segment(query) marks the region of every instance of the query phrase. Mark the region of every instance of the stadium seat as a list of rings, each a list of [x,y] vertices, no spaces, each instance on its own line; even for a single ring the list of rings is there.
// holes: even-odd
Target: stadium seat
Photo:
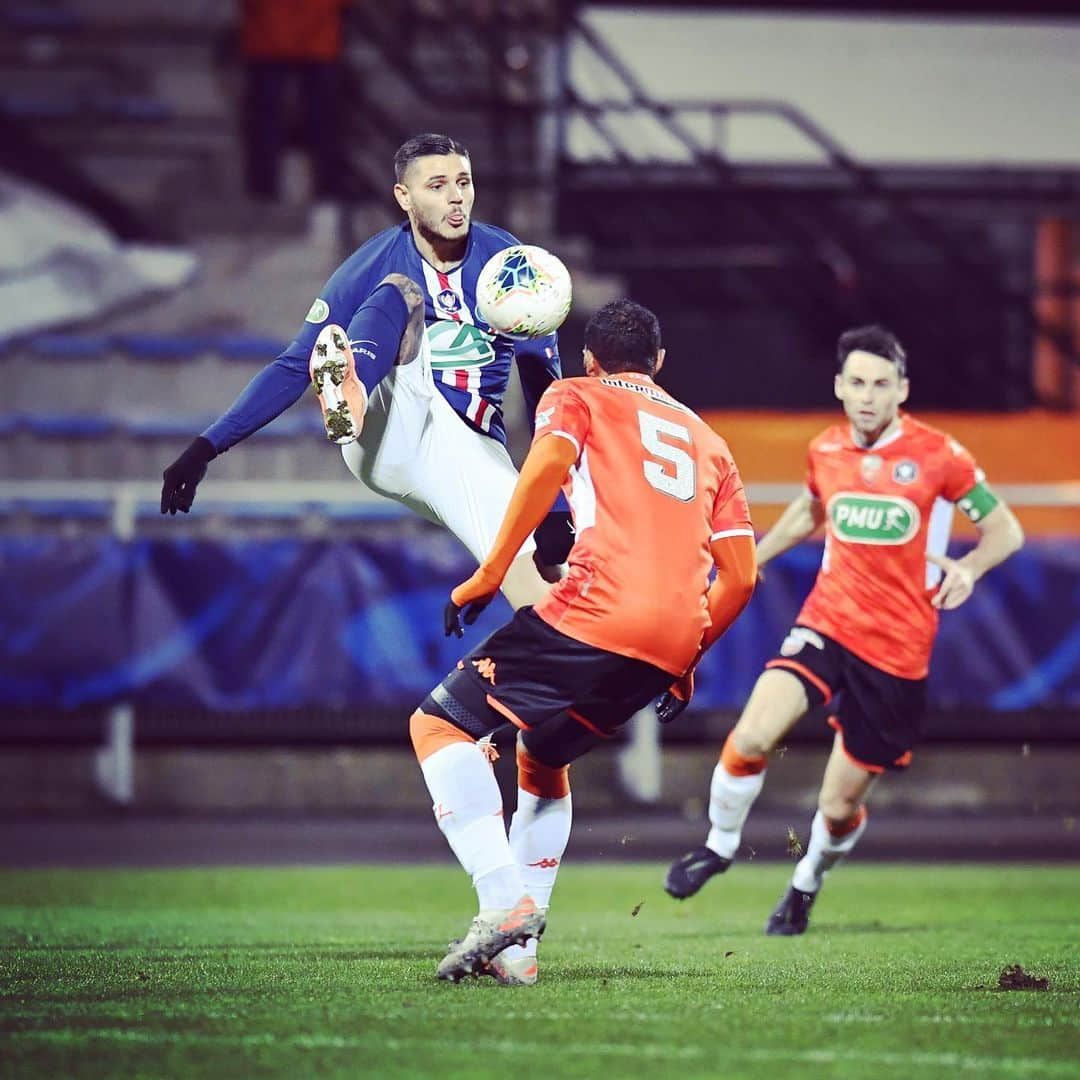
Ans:
[[[117,421],[108,417],[80,414],[59,414],[25,413],[22,418],[21,427],[36,437],[50,439],[99,439],[117,433],[119,426]]]
[[[232,334],[221,334],[208,339],[208,348],[224,360],[248,362],[254,361],[264,364],[277,357],[285,346],[279,340],[256,335],[234,333]]]
[[[2,14],[3,20],[11,31],[26,33],[73,33],[84,27],[84,19],[80,14],[52,5],[25,3],[6,6]]]
[[[207,337],[199,335],[131,333],[118,335],[113,339],[114,345],[137,360],[168,361],[187,360],[204,352],[207,345]]]
[[[25,346],[33,355],[44,359],[63,358],[103,358],[108,354],[110,347],[110,338],[105,334],[51,333],[37,336],[27,339]]]
[[[59,98],[47,95],[24,93],[8,93],[0,101],[0,110],[16,118],[32,120],[74,119],[81,111],[78,100]]]

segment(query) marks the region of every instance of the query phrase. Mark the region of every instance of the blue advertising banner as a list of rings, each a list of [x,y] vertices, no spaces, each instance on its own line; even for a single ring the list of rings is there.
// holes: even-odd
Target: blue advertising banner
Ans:
[[[455,664],[463,643],[442,636],[442,610],[450,588],[474,568],[455,540],[431,528],[425,531],[357,539],[116,540],[110,537],[11,536],[0,538],[0,705],[73,708],[116,701],[229,710],[388,705],[412,707]],[[1080,705],[1080,540],[1033,540],[1016,556],[982,580],[968,604],[944,615],[931,671],[931,703],[939,708],[976,705],[997,710]],[[821,546],[802,545],[774,563],[747,610],[702,663],[695,703],[700,708],[737,708],[744,702],[766,659],[773,655],[813,581],[820,560]],[[470,632],[467,641],[477,642],[509,616],[509,607],[499,598]]]

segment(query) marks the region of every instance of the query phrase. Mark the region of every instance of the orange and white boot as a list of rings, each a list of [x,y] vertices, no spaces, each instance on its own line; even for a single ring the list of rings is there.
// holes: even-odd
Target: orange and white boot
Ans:
[[[368,402],[367,390],[357,376],[353,351],[346,331],[338,325],[329,324],[320,331],[309,361],[309,370],[322,412],[327,438],[339,446],[350,443],[359,438]]]
[[[538,979],[538,959],[536,953],[529,948],[534,943],[530,942],[525,946],[512,946],[495,956],[479,974],[493,977],[500,985],[511,987],[536,985]]]
[[[464,939],[452,943],[446,955],[437,967],[437,978],[457,982],[465,976],[486,974],[485,969],[496,956],[512,944],[524,944],[529,938],[541,938],[546,925],[545,913],[527,894],[521,898],[513,908],[484,912],[475,917]]]

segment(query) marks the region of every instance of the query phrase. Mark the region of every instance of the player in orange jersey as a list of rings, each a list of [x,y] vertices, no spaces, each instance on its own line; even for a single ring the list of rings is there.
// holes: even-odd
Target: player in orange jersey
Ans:
[[[473,576],[453,590],[447,610],[446,633],[460,633],[493,598],[522,543],[564,488],[577,530],[566,579],[467,654],[411,717],[410,730],[440,828],[477,889],[480,911],[463,941],[455,943],[439,966],[438,977],[455,981],[468,974],[492,974],[505,984],[528,984],[536,980],[535,940],[543,932],[550,895],[570,832],[569,762],[609,739],[628,718],[673,685],[688,699],[694,665],[749,601],[756,575],[753,532],[739,474],[723,439],[652,380],[664,361],[659,325],[652,312],[625,299],[608,304],[591,318],[585,330],[585,377],[553,382],[537,405],[535,437],[492,550]],[[496,779],[477,742],[508,721],[518,727],[518,805],[507,837]]]
[[[777,656],[768,662],[722,752],[712,779],[709,812],[711,828],[705,845],[689,852],[671,866],[664,887],[679,900],[695,894],[711,876],[731,866],[748,812],[762,786],[768,755],[793,725],[814,706],[827,705],[835,735],[804,857],[797,865],[790,886],[766,925],[767,934],[802,934],[826,872],[853,848],[865,830],[867,793],[881,772],[906,768],[921,732],[927,670],[940,611],[956,608],[970,596],[977,579],[1021,547],[1024,535],[1013,513],[988,487],[970,454],[953,439],[899,411],[909,392],[905,353],[895,336],[878,326],[850,330],[839,339],[835,390],[849,421],[829,428],[810,443],[806,490],[786,510],[758,547],[760,567],[825,526],[825,553],[816,582]],[[944,555],[954,506],[967,514],[981,533],[978,544],[959,561]]]

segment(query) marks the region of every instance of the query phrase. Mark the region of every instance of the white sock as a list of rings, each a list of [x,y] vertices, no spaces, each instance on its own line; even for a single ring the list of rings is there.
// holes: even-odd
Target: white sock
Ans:
[[[813,818],[807,851],[796,867],[792,880],[792,886],[804,892],[815,893],[820,889],[824,877],[833,866],[852,850],[866,829],[868,818],[864,815],[862,820],[856,828],[842,837],[834,837],[828,830],[823,814],[818,810]]]
[[[461,865],[471,877],[477,891],[480,911],[513,907],[525,892],[520,871],[510,847],[503,820],[501,795],[490,764],[480,749],[473,743],[455,742],[433,753],[421,763],[422,772],[433,801],[433,810],[438,824]]]
[[[709,817],[711,826],[705,845],[716,853],[726,858],[733,858],[740,844],[742,829],[751,807],[764,783],[765,771],[749,776],[732,776],[721,761],[715,766],[710,789]]]
[[[540,908],[548,909],[553,888],[571,832],[572,816],[571,794],[561,798],[547,798],[538,796],[519,788],[517,808],[511,822],[509,837],[510,845],[519,866],[525,890]],[[533,937],[523,946],[512,946],[507,959],[536,955],[537,940]]]

